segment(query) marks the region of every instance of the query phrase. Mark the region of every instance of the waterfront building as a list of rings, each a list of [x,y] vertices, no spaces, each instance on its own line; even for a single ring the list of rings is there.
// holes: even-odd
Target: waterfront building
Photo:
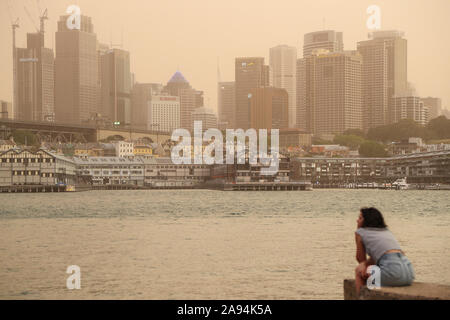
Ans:
[[[0,153],[0,186],[25,185],[48,185],[48,186],[60,184],[74,184],[76,180],[76,167],[74,161],[66,157],[51,153],[42,149],[35,152],[24,150],[11,149]]]
[[[256,88],[250,89],[249,99],[250,101],[250,128],[257,129],[285,129],[289,127],[289,116],[288,93],[285,89],[270,87],[262,87],[260,88]]]
[[[357,49],[361,54],[363,58],[362,77],[363,89],[362,87],[363,103],[363,126],[365,131],[371,128],[380,126],[395,122],[392,107],[390,104],[392,97],[405,95],[408,91],[407,72],[407,40],[403,38],[404,33],[397,31],[376,31],[369,34],[370,39],[365,41],[358,42]]]
[[[235,128],[235,81],[229,82],[218,82],[218,125],[220,129],[231,129]]]
[[[116,141],[115,143],[116,157],[122,158],[125,157],[133,157],[134,155],[134,146],[133,142],[123,141]]]
[[[16,143],[14,141],[10,140],[0,140],[0,152],[4,152],[9,150],[12,149],[16,148]]]
[[[245,130],[250,128],[250,100],[251,96],[250,93],[251,89],[270,86],[270,77],[269,66],[264,65],[264,57],[242,57],[235,59],[235,127],[240,128]]]
[[[357,51],[336,52],[332,53],[326,50],[318,49],[305,58],[298,60],[297,69],[297,123],[299,128],[307,132],[318,135],[323,134],[340,134],[349,129],[362,129],[363,125],[362,120],[362,86],[361,79],[362,57]]]
[[[81,20],[80,29],[68,29],[66,23],[68,16],[61,16],[58,22],[58,28],[55,37],[55,46],[56,50],[55,59],[55,111],[56,121],[60,122],[76,124],[85,123],[97,112],[100,97],[98,52],[97,49],[97,39],[90,16],[81,15]]]
[[[312,54],[314,50],[319,49],[324,49],[330,52],[338,52],[344,50],[343,39],[343,33],[332,30],[323,30],[325,31],[320,31],[308,33],[304,35],[303,56],[304,58]]]
[[[74,158],[77,168],[77,173],[79,180],[86,184],[97,185],[133,185],[144,186],[144,164],[141,158],[110,157],[88,157],[86,158]]]
[[[382,183],[392,182],[398,179],[407,177],[407,183],[450,183],[450,150],[432,152],[416,153],[406,155],[402,155],[386,158],[325,158],[321,157],[315,158],[295,158],[291,159],[291,179],[298,181],[310,181],[315,185],[334,186],[338,186],[350,183],[371,183],[375,182]]]
[[[153,150],[151,146],[150,145],[140,144],[136,144],[138,145],[134,145],[134,149],[133,150],[134,156],[153,156]]]
[[[144,164],[145,170],[145,185],[157,188],[159,188],[193,187],[203,183],[210,178],[210,166],[202,164],[187,164],[179,165],[173,164],[171,158],[165,157],[160,157],[158,158],[143,158],[141,159]]]
[[[276,88],[281,88],[286,90],[288,94],[288,110],[289,128],[294,128],[296,124],[296,74],[297,48],[284,45],[280,45],[270,49],[270,68],[272,75],[272,86]]]

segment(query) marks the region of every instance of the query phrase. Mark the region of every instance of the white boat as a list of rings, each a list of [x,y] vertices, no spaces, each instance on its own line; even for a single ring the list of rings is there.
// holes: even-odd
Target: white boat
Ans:
[[[407,178],[406,177],[404,178],[398,179],[394,182],[392,184],[393,187],[398,189],[401,190],[406,190],[410,188],[410,186],[407,182]]]

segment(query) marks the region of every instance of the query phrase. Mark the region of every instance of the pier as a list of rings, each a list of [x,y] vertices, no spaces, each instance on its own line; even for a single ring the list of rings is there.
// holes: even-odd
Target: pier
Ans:
[[[311,183],[309,182],[248,182],[244,183],[226,183],[222,186],[224,191],[308,191],[312,190]]]
[[[31,193],[52,192],[64,192],[68,191],[66,185],[14,185],[10,186],[0,186],[0,193]]]

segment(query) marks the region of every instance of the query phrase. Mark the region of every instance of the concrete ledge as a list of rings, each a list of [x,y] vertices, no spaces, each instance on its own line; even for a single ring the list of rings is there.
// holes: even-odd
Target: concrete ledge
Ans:
[[[345,279],[343,284],[344,290],[344,299],[347,300],[450,300],[450,286],[430,283],[414,282],[411,286],[401,287],[383,287],[380,289],[371,290],[366,287],[361,288],[360,296],[356,298],[355,283],[354,279]]]

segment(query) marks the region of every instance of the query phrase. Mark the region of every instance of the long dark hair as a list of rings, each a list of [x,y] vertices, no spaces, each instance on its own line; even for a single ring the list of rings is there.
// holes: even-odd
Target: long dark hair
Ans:
[[[363,223],[363,228],[387,228],[387,226],[385,223],[383,216],[380,211],[373,207],[369,207],[371,208],[361,208],[361,212],[364,220]]]

